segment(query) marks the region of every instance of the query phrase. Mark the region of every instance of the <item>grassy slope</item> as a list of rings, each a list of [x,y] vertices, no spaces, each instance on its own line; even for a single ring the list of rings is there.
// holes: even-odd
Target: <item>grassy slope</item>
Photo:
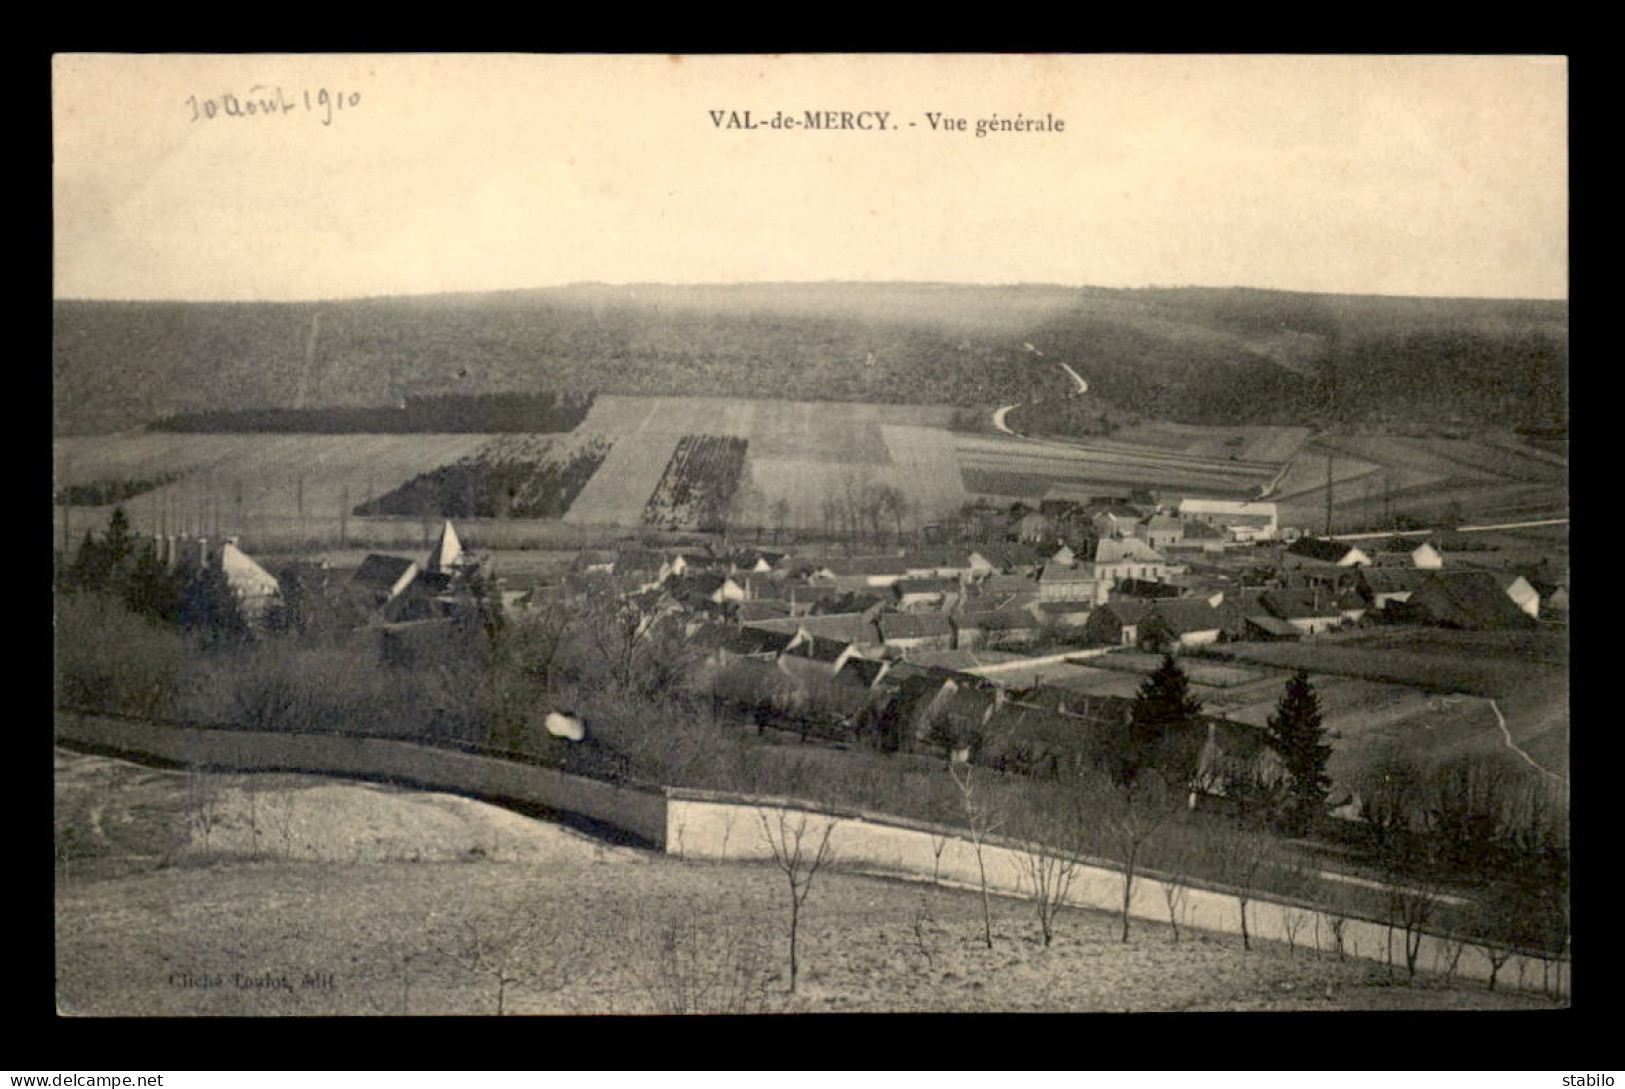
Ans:
[[[1093,912],[1064,912],[1054,947],[1043,949],[1027,903],[995,901],[993,950],[980,944],[980,901],[970,894],[832,872],[818,878],[804,914],[801,988],[793,999],[783,993],[783,877],[772,867],[702,865],[599,844],[574,833],[462,799],[292,776],[190,776],[62,752],[57,753],[57,952],[59,1009],[69,1014],[398,1014],[494,1012],[495,986],[454,959],[469,925],[489,937],[516,919],[542,919],[546,949],[526,959],[523,974],[545,978],[508,994],[508,1012],[667,1012],[680,984],[693,984],[726,965],[757,988],[749,1009],[802,1011],[1531,1008],[1538,1000],[1432,983],[1396,987],[1382,967],[1330,961],[1188,932],[1176,946],[1166,927],[1138,924],[1131,944],[1118,942],[1115,917]],[[666,924],[677,924],[683,959],[663,970],[656,950]],[[289,990],[236,987],[230,974],[289,978]],[[214,817],[205,847],[195,821],[204,796]],[[187,977],[221,976],[220,987],[185,986]]]
[[[55,305],[53,368],[56,430],[95,432],[131,427],[168,412],[292,404],[304,388],[310,405],[391,404],[400,396],[542,390],[757,396],[875,402],[987,405],[1061,396],[1071,385],[1053,360],[1070,361],[1088,376],[1091,394],[1131,412],[1197,422],[1300,424],[1325,407],[1325,369],[1337,372],[1336,414],[1343,419],[1461,419],[1505,425],[1561,420],[1565,402],[1566,304],[1491,300],[1392,299],[1241,290],[1124,290],[912,284],[770,284],[727,287],[581,287],[493,294],[297,304],[127,303],[60,301]],[[320,313],[315,360],[307,367],[308,330]]]

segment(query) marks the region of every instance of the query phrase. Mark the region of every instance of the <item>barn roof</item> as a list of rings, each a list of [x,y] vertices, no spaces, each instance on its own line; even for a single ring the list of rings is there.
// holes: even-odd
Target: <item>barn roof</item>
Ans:
[[[1436,572],[1435,577],[1412,596],[1410,604],[1427,612],[1436,622],[1464,628],[1477,629],[1532,626],[1534,621],[1513,602],[1493,572],[1464,570],[1453,572]]]

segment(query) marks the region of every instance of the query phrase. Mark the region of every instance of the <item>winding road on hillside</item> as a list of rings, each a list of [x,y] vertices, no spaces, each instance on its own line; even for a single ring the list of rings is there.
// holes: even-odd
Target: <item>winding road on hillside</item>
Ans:
[[[1006,435],[1030,441],[1044,442],[1016,431],[1009,427],[1006,421],[1007,414],[1014,408],[1019,407],[1018,403],[1005,406],[995,410],[992,417],[995,428]],[[1078,397],[1087,392],[1088,383],[1067,363],[1056,361],[1057,365],[1065,370],[1077,388],[1069,397]],[[1040,358],[1046,358],[1043,353],[1029,343],[1024,343],[1023,347]]]

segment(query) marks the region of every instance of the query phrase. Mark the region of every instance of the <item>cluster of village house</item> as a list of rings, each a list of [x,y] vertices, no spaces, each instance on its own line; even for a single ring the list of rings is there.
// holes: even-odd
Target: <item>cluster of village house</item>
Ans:
[[[1013,688],[976,651],[1028,647],[1041,638],[1052,648],[1136,647],[1173,654],[1223,640],[1303,640],[1371,618],[1472,629],[1532,626],[1543,610],[1566,610],[1566,587],[1521,573],[1445,563],[1440,551],[1423,539],[1390,550],[1282,533],[1274,503],[1187,499],[1172,507],[1111,500],[1008,510],[1006,540],[832,557],[767,548],[588,551],[578,554],[571,578],[610,575],[651,607],[681,618],[703,655],[708,682],[718,694],[761,705],[764,693],[786,714],[813,702],[843,730],[867,726],[915,745],[948,747],[968,759],[971,737],[989,742],[978,758],[1029,769],[1079,763],[1095,726],[1123,722],[1132,700],[1078,693],[1059,683]],[[469,576],[480,569],[448,521],[425,563],[388,555],[369,555],[351,579],[376,609],[386,648],[441,625],[469,604]],[[1252,776],[1270,759],[1255,728],[1211,717],[1202,723],[1204,781],[1221,793],[1225,776],[1245,767]],[[262,617],[276,593],[275,579],[228,540],[214,553],[201,541],[201,562],[217,563],[253,617]],[[520,612],[557,587],[511,590],[496,586],[504,607]]]

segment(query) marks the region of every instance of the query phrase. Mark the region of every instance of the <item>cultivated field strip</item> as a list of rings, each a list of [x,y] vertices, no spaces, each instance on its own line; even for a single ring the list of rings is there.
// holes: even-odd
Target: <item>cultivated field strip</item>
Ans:
[[[630,435],[615,442],[604,461],[576,498],[562,520],[567,523],[589,525],[635,525],[640,523],[647,504],[659,483],[680,437],[678,433],[640,433],[635,437]]]
[[[917,509],[935,517],[938,512],[953,511],[968,499],[959,468],[953,433],[940,429],[914,426],[882,425],[879,430],[893,466],[896,484]]]
[[[491,437],[483,435],[299,435],[151,434],[63,438],[54,443],[57,485],[112,479],[145,478],[161,472],[182,472],[182,479],[122,503],[137,532],[235,533],[250,537],[283,532],[332,535],[354,506],[390,490],[411,477],[477,452]],[[81,526],[105,522],[105,510],[78,508],[70,517]]]

